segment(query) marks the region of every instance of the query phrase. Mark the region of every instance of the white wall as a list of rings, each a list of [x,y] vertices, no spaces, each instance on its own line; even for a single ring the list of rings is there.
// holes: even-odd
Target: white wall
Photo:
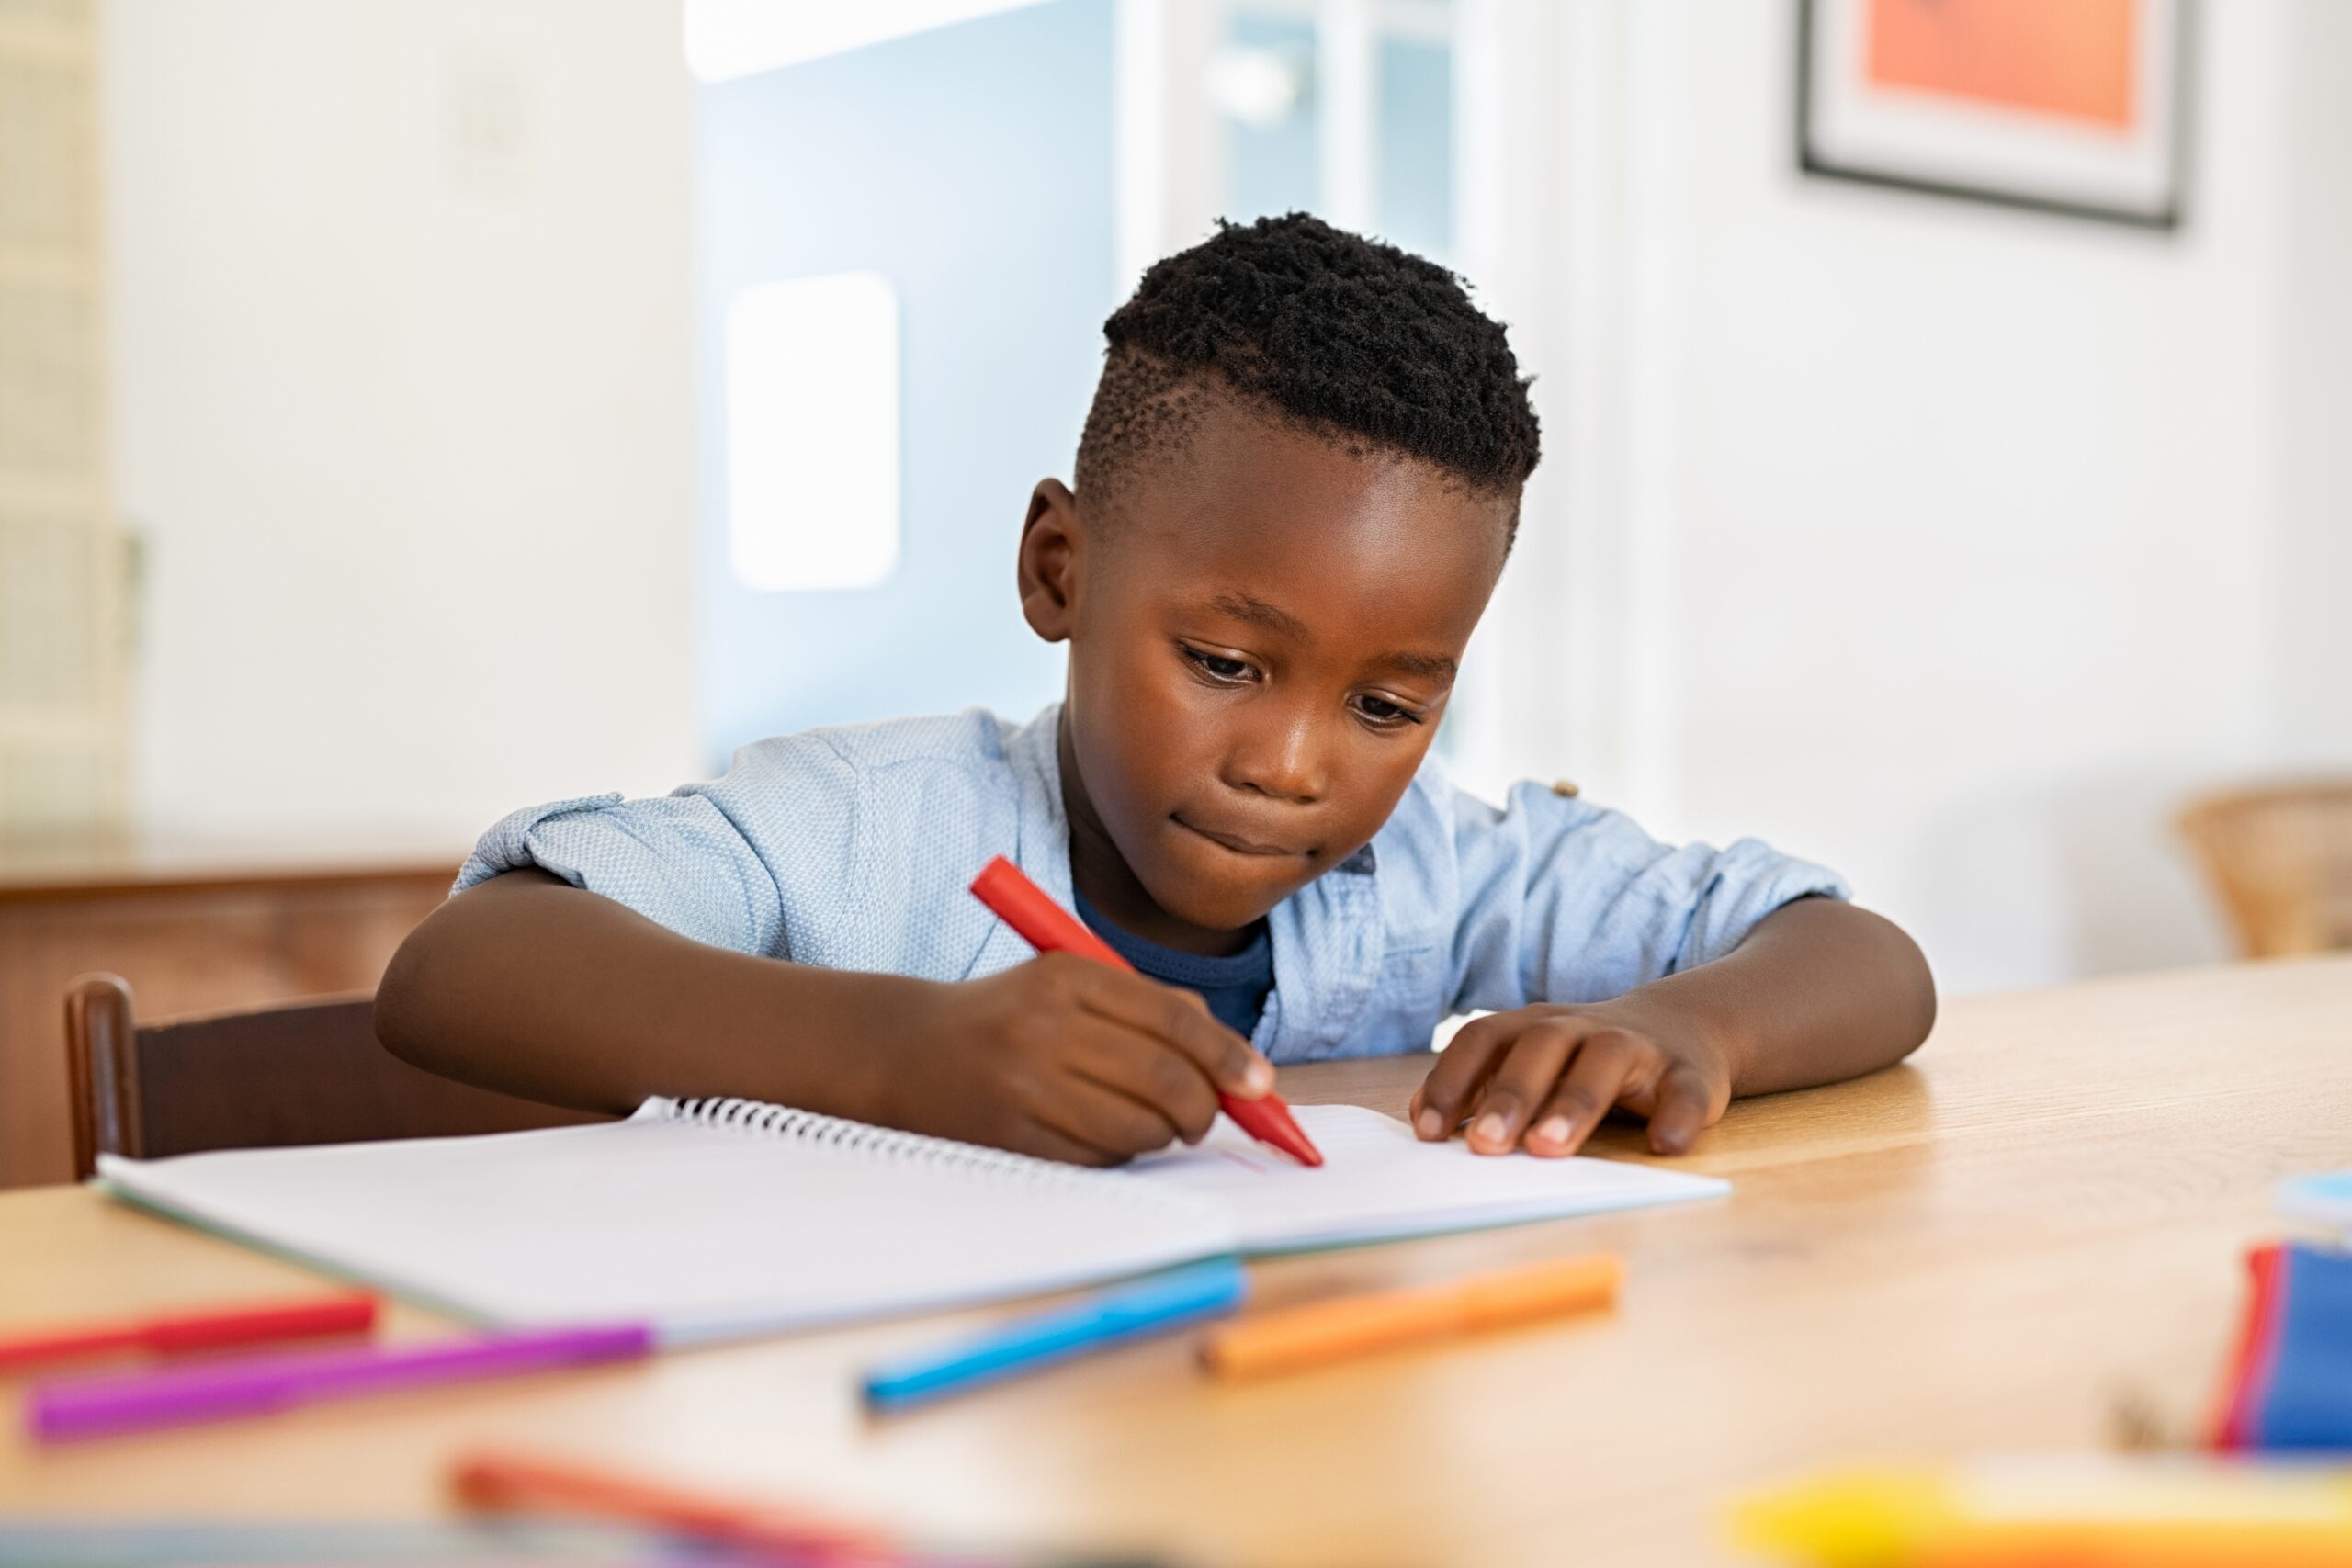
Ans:
[[[2278,547],[2274,561],[2278,622],[2278,708],[2287,765],[2352,773],[2352,7],[2335,0],[2298,0],[2293,46],[2281,68],[2285,142],[2301,173],[2281,212],[2283,229],[2270,329],[2280,344]]]
[[[1608,65],[1562,76],[1601,86],[1566,127],[1582,171],[1558,193],[1574,233],[1567,293],[1591,296],[1537,349],[1551,461],[1577,473],[1538,525],[1562,530],[1567,548],[1544,582],[1516,584],[1503,702],[1509,771],[1571,773],[1673,836],[1759,834],[1846,870],[1863,898],[1913,929],[1952,992],[2221,955],[2225,941],[2168,829],[2169,809],[2195,787],[2267,763],[2293,742],[2276,684],[2281,593],[2310,601],[2300,625],[2343,646],[2342,570],[2315,578],[2315,551],[2343,548],[2343,346],[2300,346],[2290,385],[2280,284],[2327,296],[2341,334],[2343,268],[2288,255],[2287,209],[2326,208],[2341,224],[2352,196],[2342,142],[2323,161],[2291,144],[2278,104],[2279,75],[2296,54],[2341,129],[2343,49],[2318,62],[2314,23],[2345,33],[2345,10],[2290,0],[2203,6],[2189,220],[2172,236],[1800,177],[1793,166],[1794,6],[1724,0],[1659,6],[1584,0],[1567,46]],[[2282,538],[2279,409],[2290,395],[2314,422],[2302,451],[2308,540]],[[2311,673],[2301,703],[2343,714],[2342,666]],[[2324,383],[2340,401],[2320,418],[2312,389]]]
[[[175,833],[229,836],[422,831],[456,845],[510,807],[569,793],[668,788],[694,766],[689,668],[689,107],[674,6],[628,0],[109,0],[104,16],[116,494],[151,547],[138,699],[136,796],[148,825]]]

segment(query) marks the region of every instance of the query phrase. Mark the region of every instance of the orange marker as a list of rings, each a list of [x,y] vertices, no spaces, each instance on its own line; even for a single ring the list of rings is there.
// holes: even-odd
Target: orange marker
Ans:
[[[974,880],[969,890],[1038,952],[1069,952],[1131,973],[1134,967],[1078,919],[1057,904],[1008,860],[996,855]],[[1293,1119],[1285,1102],[1272,1091],[1252,1100],[1218,1091],[1222,1111],[1251,1136],[1313,1168],[1324,1164],[1323,1156]]]
[[[1623,1277],[1623,1263],[1613,1256],[1594,1255],[1479,1275],[1449,1283],[1344,1298],[1245,1317],[1211,1333],[1203,1354],[1208,1369],[1221,1377],[1244,1378],[1278,1374],[1435,1338],[1492,1329],[1605,1306],[1613,1303]]]
[[[651,1528],[803,1564],[866,1564],[897,1561],[888,1539],[877,1531],[760,1502],[681,1489],[561,1461],[492,1452],[462,1457],[450,1471],[450,1487],[461,1504],[479,1511],[590,1518]]]

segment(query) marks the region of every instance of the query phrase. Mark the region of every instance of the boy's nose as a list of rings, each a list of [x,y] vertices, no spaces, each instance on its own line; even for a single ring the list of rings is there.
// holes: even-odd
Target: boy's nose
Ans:
[[[1292,715],[1268,726],[1253,726],[1247,744],[1238,747],[1231,755],[1226,781],[1237,787],[1295,804],[1309,804],[1322,798],[1328,785],[1318,728],[1306,715]]]

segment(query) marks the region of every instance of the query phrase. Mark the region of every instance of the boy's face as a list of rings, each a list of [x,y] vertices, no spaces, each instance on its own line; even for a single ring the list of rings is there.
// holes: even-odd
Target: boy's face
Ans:
[[[1367,842],[1387,818],[1420,764],[1444,711],[1458,666],[1503,565],[1512,501],[1469,491],[1432,468],[1386,454],[1359,456],[1220,400],[1201,412],[1180,452],[1135,464],[1108,517],[1049,480],[1033,496],[1019,561],[1024,614],[1041,637],[1072,644],[1061,751],[1076,880],[1091,903],[1126,930],[1171,945],[1208,953]]]

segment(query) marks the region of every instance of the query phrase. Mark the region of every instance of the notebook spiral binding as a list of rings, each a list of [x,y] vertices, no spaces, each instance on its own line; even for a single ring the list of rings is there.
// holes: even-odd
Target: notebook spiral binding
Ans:
[[[1118,1171],[1094,1169],[736,1097],[706,1097],[653,1101],[663,1118],[721,1130],[742,1131],[822,1145],[870,1158],[910,1163],[1032,1186],[1064,1187],[1160,1207],[1200,1208],[1191,1196],[1156,1189]]]

